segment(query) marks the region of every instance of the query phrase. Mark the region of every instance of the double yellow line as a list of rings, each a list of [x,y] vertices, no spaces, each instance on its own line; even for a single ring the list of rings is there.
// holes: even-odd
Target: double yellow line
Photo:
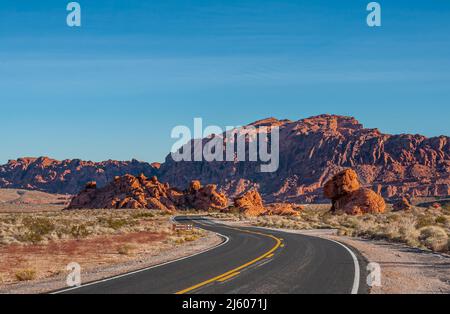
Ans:
[[[276,250],[282,246],[282,240],[272,235],[259,232],[252,231],[240,229],[239,228],[225,227],[227,228],[253,234],[262,235],[274,239],[276,242],[275,246],[265,253],[251,261],[244,264],[236,268],[226,272],[220,275],[180,291],[175,294],[185,294],[202,287],[209,284],[217,281],[222,282],[234,277],[238,275],[240,271],[266,258],[271,258]]]

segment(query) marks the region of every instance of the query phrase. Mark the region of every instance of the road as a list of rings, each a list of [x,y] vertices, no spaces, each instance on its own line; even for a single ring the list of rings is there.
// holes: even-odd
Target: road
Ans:
[[[163,265],[85,285],[78,288],[61,291],[58,293],[79,294],[248,294],[334,294],[367,293],[367,288],[365,284],[366,270],[365,262],[356,251],[336,242],[309,236],[257,228],[243,227],[231,227],[221,224],[217,224],[205,218],[199,217],[176,217],[177,222],[193,224],[197,227],[216,232],[224,238],[224,242],[217,247],[197,255]]]

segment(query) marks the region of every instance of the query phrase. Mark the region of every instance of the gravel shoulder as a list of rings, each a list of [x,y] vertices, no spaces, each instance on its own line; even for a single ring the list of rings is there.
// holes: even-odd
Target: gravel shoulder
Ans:
[[[339,241],[356,249],[370,262],[378,263],[381,267],[381,287],[371,287],[371,294],[450,294],[450,256],[443,254],[438,254],[408,247],[409,246],[382,241],[367,240],[359,238],[352,238],[344,236],[337,236],[335,230],[305,230],[275,229],[282,231],[320,237]],[[236,226],[252,226],[244,221],[236,222],[217,220],[218,222]]]

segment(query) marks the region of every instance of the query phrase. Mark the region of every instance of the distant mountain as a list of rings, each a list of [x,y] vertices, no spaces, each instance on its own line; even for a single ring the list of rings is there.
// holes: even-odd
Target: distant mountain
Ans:
[[[44,157],[38,158],[23,158],[11,161],[0,167],[0,188],[16,188],[38,190],[53,193],[64,193],[75,194],[82,190],[87,182],[96,181],[98,187],[103,187],[117,176],[128,174],[139,176],[142,172],[146,177],[158,176],[161,182],[168,182],[172,187],[185,188],[193,180],[199,180],[205,184],[217,184],[220,191],[225,192],[230,197],[238,195],[252,187],[258,187],[264,199],[270,202],[310,202],[322,200],[322,188],[324,183],[342,169],[351,168],[357,172],[363,185],[381,193],[385,198],[396,198],[403,195],[418,196],[450,196],[450,138],[446,136],[428,138],[424,136],[407,134],[397,135],[382,134],[379,130],[364,128],[355,118],[335,115],[321,115],[297,121],[281,120],[271,118],[255,122],[250,126],[280,126],[280,165],[278,171],[273,173],[260,173],[260,162],[184,162],[175,162],[169,153],[164,164],[130,161],[115,161],[95,162],[76,160],[59,161]],[[204,138],[202,142],[207,143],[211,138]]]
[[[16,188],[45,191],[50,193],[71,194],[75,194],[82,190],[87,182],[92,181],[96,181],[99,187],[105,186],[109,182],[113,180],[115,176],[120,176],[126,174],[138,175],[142,173],[148,176],[152,176],[156,174],[156,168],[148,163],[135,160],[129,161],[116,161],[112,160],[101,162],[84,161],[77,159],[60,161],[44,157],[38,158],[22,158],[15,160],[11,160],[6,164],[0,166],[0,188]]]
[[[160,172],[161,180],[177,187],[184,187],[194,178],[206,183],[215,183],[230,196],[239,194],[253,186],[257,186],[266,201],[283,201],[308,202],[317,201],[322,198],[322,186],[332,175],[345,168],[351,168],[357,171],[364,186],[372,188],[388,199],[408,194],[412,196],[446,196],[450,194],[450,138],[445,136],[429,138],[419,135],[395,135],[383,134],[377,129],[367,129],[354,118],[334,115],[321,115],[297,121],[270,119],[258,121],[249,125],[258,126],[263,125],[267,126],[275,125],[280,127],[280,167],[276,173],[260,173],[260,163],[249,162],[175,162],[169,154],[165,163],[161,165]]]

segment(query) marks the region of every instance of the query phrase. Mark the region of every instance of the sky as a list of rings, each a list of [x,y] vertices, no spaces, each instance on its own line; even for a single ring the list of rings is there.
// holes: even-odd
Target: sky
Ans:
[[[295,120],[325,113],[330,113],[354,116],[367,127],[376,127],[386,133],[416,133],[428,136],[450,135],[450,1],[434,0],[380,0],[382,11],[382,27],[370,28],[366,23],[368,1],[354,0],[154,0],[150,1],[124,0],[80,0],[82,27],[68,27],[66,21],[68,0],[25,1],[1,0],[0,8],[0,163],[23,156],[49,156],[57,159],[76,158],[99,161],[108,159],[162,161],[177,140],[171,138],[171,130],[180,124],[193,128],[193,118],[202,117],[204,125],[233,126],[244,125],[267,116]]]

